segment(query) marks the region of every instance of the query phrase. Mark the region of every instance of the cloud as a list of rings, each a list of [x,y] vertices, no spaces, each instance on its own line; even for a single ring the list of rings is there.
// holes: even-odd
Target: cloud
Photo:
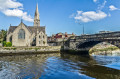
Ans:
[[[103,19],[108,16],[107,14],[101,11],[96,12],[94,11],[82,12],[84,11],[77,11],[77,13],[75,17],[74,15],[74,19],[82,22],[87,22],[99,20]]]
[[[104,0],[104,2],[100,5],[98,5],[98,10],[102,10],[105,6],[107,2],[108,1]]]
[[[93,2],[97,2],[97,0],[93,0]]]
[[[19,2],[18,2],[15,0],[0,0],[0,11],[6,15],[7,16],[12,16],[21,18],[26,21],[33,22],[33,20],[31,16],[29,15],[28,14],[28,13],[23,11],[24,7],[23,9],[23,4]]]
[[[118,10],[119,9],[114,6],[114,5],[110,5],[109,8],[110,11]]]

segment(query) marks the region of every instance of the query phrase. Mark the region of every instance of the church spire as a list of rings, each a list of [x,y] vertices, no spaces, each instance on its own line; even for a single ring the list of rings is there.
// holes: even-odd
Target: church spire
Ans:
[[[40,26],[40,21],[38,8],[38,4],[37,4],[35,13],[34,22],[34,26]]]

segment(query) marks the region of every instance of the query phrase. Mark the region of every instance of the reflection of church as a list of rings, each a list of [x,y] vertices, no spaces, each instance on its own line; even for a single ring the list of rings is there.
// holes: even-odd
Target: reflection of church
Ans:
[[[47,46],[47,36],[45,30],[45,26],[40,26],[40,22],[39,15],[38,6],[37,4],[34,20],[34,26],[26,26],[21,20],[21,23],[17,26],[10,26],[7,34],[7,42],[12,42],[12,45],[15,46]]]

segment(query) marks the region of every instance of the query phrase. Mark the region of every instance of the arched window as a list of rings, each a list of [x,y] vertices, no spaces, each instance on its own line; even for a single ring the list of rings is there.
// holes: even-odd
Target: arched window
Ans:
[[[20,29],[18,35],[18,39],[25,39],[25,31],[22,29]]]

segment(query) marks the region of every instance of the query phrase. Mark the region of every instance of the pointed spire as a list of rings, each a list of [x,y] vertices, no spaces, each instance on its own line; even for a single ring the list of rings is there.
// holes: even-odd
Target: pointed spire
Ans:
[[[34,26],[40,26],[40,20],[39,15],[38,4],[37,4],[35,13],[34,22]]]
[[[35,15],[36,15],[36,19],[40,20],[39,19],[39,12],[38,7],[38,3],[37,3]]]

